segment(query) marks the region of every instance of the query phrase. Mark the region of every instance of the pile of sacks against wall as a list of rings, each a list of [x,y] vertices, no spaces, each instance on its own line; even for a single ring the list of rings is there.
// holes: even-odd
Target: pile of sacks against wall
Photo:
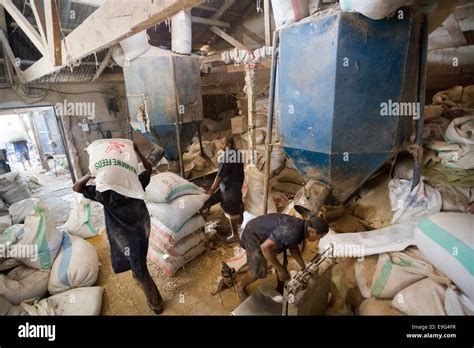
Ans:
[[[205,236],[203,230],[206,221],[197,213],[209,197],[201,188],[171,172],[154,175],[145,191],[145,201],[151,217],[151,228],[149,242],[148,258],[168,276],[172,276],[185,264],[193,259],[205,250]]]
[[[472,264],[468,260],[472,258],[473,250],[472,232],[470,228],[474,222],[474,218],[471,214],[453,213],[438,213],[420,220],[413,228],[413,239],[410,244],[416,245],[400,251],[389,251],[397,248],[394,243],[391,248],[384,243],[387,252],[377,253],[354,262],[353,266],[357,286],[361,294],[365,299],[358,309],[360,315],[390,315],[402,313],[409,315],[474,315],[474,302]],[[371,232],[364,232],[363,234],[369,237]],[[394,225],[386,228],[393,228],[398,225]]]
[[[102,291],[93,291],[94,297],[75,305],[60,302],[67,300],[64,296],[55,298],[46,296],[60,294],[66,291],[75,291],[77,287],[87,289],[96,282],[99,270],[99,263],[95,248],[89,243],[83,239],[57,229],[45,203],[35,198],[30,198],[13,204],[9,209],[16,224],[4,229],[0,235],[0,301],[0,311],[4,314],[56,315],[65,314],[99,314],[102,297]],[[39,303],[49,308],[45,311],[38,311],[32,310]],[[45,305],[54,302],[54,307]],[[29,306],[30,310],[25,310]]]

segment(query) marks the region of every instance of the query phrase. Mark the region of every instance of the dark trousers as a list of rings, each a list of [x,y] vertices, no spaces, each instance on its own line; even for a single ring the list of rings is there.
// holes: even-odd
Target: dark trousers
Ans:
[[[133,273],[134,277],[138,282],[147,299],[148,303],[151,307],[156,307],[161,306],[162,301],[163,301],[160,293],[154,281],[146,268],[146,272],[142,270],[140,277]]]

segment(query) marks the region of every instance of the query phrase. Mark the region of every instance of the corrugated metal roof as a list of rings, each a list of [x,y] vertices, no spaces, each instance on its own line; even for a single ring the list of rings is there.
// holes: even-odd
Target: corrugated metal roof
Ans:
[[[39,60],[42,56],[27,36],[14,22],[6,11],[6,18],[8,26],[8,31],[9,41],[15,56],[21,59],[22,63],[21,69],[24,70],[35,61]],[[62,33],[64,38],[68,33],[79,25],[98,8],[97,7],[75,2],[71,0],[58,0],[60,13]],[[38,80],[38,82],[70,82],[79,80],[90,81],[94,75],[97,68],[95,65],[82,65],[77,67],[71,72],[69,68],[65,68],[53,74],[44,77]],[[148,34],[150,38],[150,44],[155,46],[170,47],[171,38],[169,30],[164,22],[148,29]],[[255,2],[252,0],[235,0],[232,6],[223,15],[219,20],[232,23],[240,19],[242,14]],[[213,8],[218,9],[224,4],[224,0],[210,0],[203,3],[209,9],[195,8],[192,9],[193,16],[211,18],[215,11],[208,10]],[[198,44],[203,44],[208,42],[215,34],[206,29],[207,26],[193,22],[193,39],[199,40]],[[37,25],[34,16],[28,0],[13,0],[14,3],[33,26]],[[90,56],[83,59],[82,62],[101,62],[106,50]],[[121,73],[121,67],[105,68],[103,75]],[[0,81],[6,80],[0,73]],[[39,0],[42,4],[44,0]],[[111,78],[115,79],[116,75]]]

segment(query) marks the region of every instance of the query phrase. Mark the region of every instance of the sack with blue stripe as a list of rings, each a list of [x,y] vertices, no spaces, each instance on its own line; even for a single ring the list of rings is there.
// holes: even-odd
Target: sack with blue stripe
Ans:
[[[67,221],[61,228],[63,230],[69,233],[86,239],[96,236],[99,232],[98,228],[94,227],[91,222],[91,201],[87,199],[80,194],[75,194],[75,200],[72,211]]]
[[[441,212],[433,215],[420,221],[415,230],[415,240],[419,249],[426,259],[434,265],[438,270],[451,279],[454,284],[474,303],[474,215],[467,213]]]
[[[97,253],[94,246],[82,238],[66,233],[65,233],[60,251],[53,264],[48,284],[48,289],[49,293],[54,294],[60,293],[73,288],[92,286],[97,280],[99,269],[99,263]]]
[[[23,230],[18,230],[12,231],[16,236],[9,236],[15,239],[14,245],[11,245],[8,252],[11,257],[18,260],[27,266],[37,269],[50,269],[57,254],[61,246],[62,238],[63,233],[56,228],[55,223],[44,202],[40,201],[34,205],[31,213],[26,216]]]

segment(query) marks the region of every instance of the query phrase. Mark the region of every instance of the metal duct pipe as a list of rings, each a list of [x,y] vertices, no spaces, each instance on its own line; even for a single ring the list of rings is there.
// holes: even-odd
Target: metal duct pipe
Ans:
[[[190,55],[192,50],[192,27],[191,12],[188,10],[184,10],[179,12],[179,13],[172,17],[171,24],[172,51],[176,53]]]
[[[268,116],[267,127],[266,144],[265,164],[264,183],[264,193],[263,202],[264,206],[263,213],[267,215],[268,207],[269,181],[270,173],[271,158],[272,146],[272,131],[274,111],[275,95],[276,78],[277,64],[278,55],[279,35],[279,31],[278,29],[274,32],[272,48],[273,46],[272,55],[271,78],[270,83],[269,101]]]
[[[427,60],[428,38],[428,21],[426,15],[422,14],[421,22],[419,55],[418,84],[418,93],[420,108],[420,112],[418,120],[416,122],[416,137],[415,142],[418,147],[422,148],[423,137],[422,133],[424,124],[424,112],[426,89],[426,72]],[[421,168],[421,158],[420,158],[422,151],[420,153],[416,153],[414,157],[415,159],[413,177],[412,189],[416,187],[420,182]]]

